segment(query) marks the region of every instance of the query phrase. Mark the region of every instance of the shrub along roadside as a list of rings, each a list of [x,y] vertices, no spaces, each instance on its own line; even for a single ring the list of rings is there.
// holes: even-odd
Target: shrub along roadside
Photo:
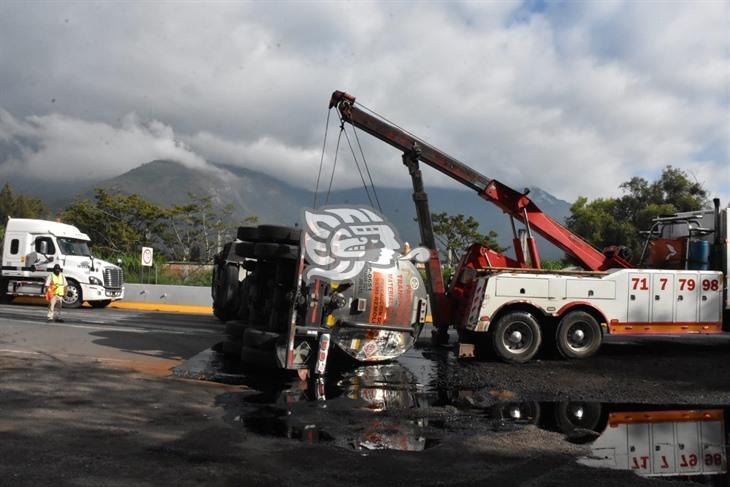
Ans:
[[[172,285],[209,286],[211,282],[211,266],[186,262],[182,263],[169,262],[161,257],[154,257],[153,266],[142,269],[139,254],[131,255],[127,254],[116,257],[99,257],[120,266],[123,270],[124,276],[124,282],[129,283],[161,284]]]

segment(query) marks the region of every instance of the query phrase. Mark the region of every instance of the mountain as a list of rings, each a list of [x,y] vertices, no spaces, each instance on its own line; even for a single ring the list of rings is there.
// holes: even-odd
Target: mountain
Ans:
[[[95,186],[126,193],[136,193],[148,200],[164,206],[187,202],[189,193],[212,196],[215,202],[222,205],[233,204],[235,218],[242,220],[247,216],[256,215],[262,223],[292,225],[298,221],[301,208],[313,206],[313,192],[292,186],[276,178],[244,168],[214,163],[208,169],[194,169],[176,162],[157,160],[143,165],[114,178],[92,183],[87,187],[55,188],[53,194],[56,199],[53,203],[46,201],[54,209],[63,207],[77,194],[83,197],[91,197]],[[499,244],[506,247],[512,246],[512,232],[508,216],[470,191],[450,188],[430,188],[426,187],[431,211],[472,216],[480,222],[480,230],[485,233],[491,230],[497,231]],[[415,209],[410,188],[376,188],[384,214],[398,230],[402,239],[415,245],[420,242]],[[530,197],[544,212],[561,222],[569,215],[570,204],[538,188],[531,188]],[[363,187],[331,192],[329,203],[369,204]],[[561,251],[539,238],[539,246],[543,259],[559,259],[563,255]],[[15,190],[15,180],[10,183]],[[24,183],[27,188],[34,186]]]
[[[214,202],[221,205],[233,204],[234,215],[239,221],[250,215],[258,216],[261,222],[292,225],[299,219],[299,208],[312,202],[312,193],[289,185],[279,180],[261,173],[242,168],[213,163],[208,169],[194,169],[176,162],[156,160],[143,165],[114,178],[100,182],[95,186],[124,193],[136,193],[148,200],[164,206],[188,202],[188,193],[212,196]]]

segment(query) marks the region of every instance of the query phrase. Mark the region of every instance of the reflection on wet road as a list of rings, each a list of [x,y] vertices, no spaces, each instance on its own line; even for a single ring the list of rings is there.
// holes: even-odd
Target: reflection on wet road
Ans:
[[[398,450],[415,452],[438,446],[446,436],[468,438],[498,433],[550,431],[562,434],[566,442],[583,447],[575,461],[590,467],[629,470],[645,477],[682,478],[713,485],[727,485],[727,434],[724,422],[730,406],[725,404],[667,405],[592,402],[576,400],[555,402],[518,399],[508,390],[482,391],[457,390],[440,387],[439,377],[452,359],[449,355],[413,349],[396,362],[335,370],[325,379],[300,382],[283,373],[245,370],[238,364],[227,363],[214,351],[203,352],[175,370],[175,375],[247,385],[249,390],[224,394],[219,400],[227,421],[257,435],[283,437],[308,443],[323,443],[366,453],[371,450]]]

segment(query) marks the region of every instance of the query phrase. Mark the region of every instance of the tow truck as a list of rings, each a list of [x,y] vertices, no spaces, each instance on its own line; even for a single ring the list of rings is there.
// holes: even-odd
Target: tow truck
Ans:
[[[448,326],[454,326],[459,331],[459,356],[470,356],[479,351],[491,349],[502,360],[515,363],[527,362],[535,356],[544,342],[553,343],[559,354],[568,359],[586,358],[597,352],[605,334],[645,336],[722,333],[730,305],[727,296],[729,211],[714,200],[714,210],[695,212],[657,219],[649,234],[649,245],[656,255],[665,255],[659,249],[671,247],[676,255],[675,259],[652,259],[655,268],[634,268],[616,247],[600,251],[542,212],[528,196],[528,191],[520,192],[486,176],[361,106],[353,96],[343,91],[334,91],[328,107],[337,109],[342,123],[347,123],[402,151],[402,160],[411,175],[413,193],[422,244],[432,250],[426,269],[437,341],[446,341]],[[512,222],[514,257],[510,257],[479,244],[470,245],[460,262],[449,286],[445,286],[433,232],[428,200],[419,165],[420,161],[476,192],[479,197],[498,206]],[[538,234],[562,250],[583,268],[579,271],[543,270],[534,233]],[[524,247],[515,223],[522,224],[527,237]]]

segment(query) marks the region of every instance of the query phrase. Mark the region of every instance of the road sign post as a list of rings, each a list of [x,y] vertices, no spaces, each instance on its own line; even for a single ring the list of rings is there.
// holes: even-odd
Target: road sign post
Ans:
[[[143,275],[143,271],[144,267],[149,267],[153,266],[153,248],[149,247],[142,247],[141,254],[141,266],[140,270],[142,283],[144,282]]]

